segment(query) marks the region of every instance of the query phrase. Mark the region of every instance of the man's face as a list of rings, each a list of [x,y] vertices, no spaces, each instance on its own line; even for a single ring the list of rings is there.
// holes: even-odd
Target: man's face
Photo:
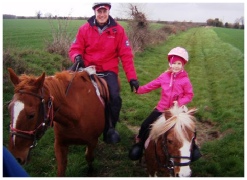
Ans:
[[[107,22],[109,15],[109,10],[108,10],[104,8],[99,8],[101,9],[95,10],[95,13],[96,19],[99,24],[103,24]]]

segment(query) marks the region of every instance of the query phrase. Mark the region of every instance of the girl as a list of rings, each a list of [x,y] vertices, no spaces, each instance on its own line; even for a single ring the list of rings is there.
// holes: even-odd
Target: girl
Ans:
[[[144,144],[149,135],[150,126],[163,112],[171,107],[175,104],[177,104],[180,106],[186,105],[187,103],[191,102],[194,95],[192,85],[189,78],[187,73],[184,69],[184,65],[188,62],[189,58],[188,57],[188,52],[184,48],[180,47],[176,47],[171,50],[168,54],[169,69],[165,72],[161,74],[158,78],[150,82],[143,86],[140,86],[136,91],[137,94],[143,94],[162,87],[161,97],[158,103],[154,109],[151,113],[142,124],[139,133],[136,137],[136,144],[132,146],[132,148],[129,153],[129,157],[133,160],[137,160],[141,158],[143,149],[144,148]]]

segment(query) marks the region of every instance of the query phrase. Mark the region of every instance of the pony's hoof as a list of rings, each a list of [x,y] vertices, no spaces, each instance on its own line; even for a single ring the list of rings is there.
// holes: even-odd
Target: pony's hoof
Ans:
[[[137,160],[138,160],[142,157],[143,153],[143,145],[139,143],[137,143],[133,145],[129,152],[129,158],[134,161]]]
[[[120,140],[120,136],[118,132],[113,128],[112,128],[108,130],[106,137],[104,140],[107,144],[114,144],[120,142],[121,138]]]

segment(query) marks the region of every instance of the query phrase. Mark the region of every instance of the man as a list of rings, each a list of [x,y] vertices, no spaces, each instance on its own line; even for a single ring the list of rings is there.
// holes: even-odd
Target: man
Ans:
[[[94,11],[95,15],[90,18],[87,23],[80,27],[76,36],[76,38],[72,44],[69,51],[69,55],[72,62],[76,62],[80,66],[84,68],[93,64],[96,68],[97,73],[101,74],[106,81],[108,85],[110,96],[110,110],[111,118],[112,122],[107,122],[103,135],[104,135],[104,141],[107,143],[116,143],[120,141],[119,133],[114,129],[119,118],[122,102],[120,95],[120,88],[118,82],[118,77],[119,69],[118,67],[120,59],[127,78],[132,90],[137,90],[139,86],[133,60],[133,55],[131,47],[126,34],[123,27],[120,25],[109,15],[111,7],[111,3],[94,3],[92,7]]]

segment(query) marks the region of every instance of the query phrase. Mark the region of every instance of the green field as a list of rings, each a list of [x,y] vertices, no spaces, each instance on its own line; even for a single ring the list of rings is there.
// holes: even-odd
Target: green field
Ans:
[[[154,79],[168,67],[167,58],[167,54],[172,47],[181,46],[187,49],[189,53],[190,60],[185,68],[189,74],[194,90],[195,96],[192,102],[187,106],[200,108],[196,116],[198,120],[198,126],[197,130],[199,143],[203,157],[191,165],[193,173],[192,177],[244,177],[244,31],[242,30],[219,28],[209,28],[201,27],[192,29],[169,37],[167,41],[159,45],[148,48],[143,53],[136,53],[135,58],[135,64],[140,84],[142,85]],[[128,159],[128,151],[133,142],[133,137],[142,122],[149,114],[159,99],[160,94],[159,90],[143,95],[136,95],[130,92],[130,87],[121,68],[120,67],[121,89],[121,94],[123,101],[121,115],[121,121],[118,123],[117,127],[122,139],[120,143],[116,145],[106,145],[101,139],[96,151],[96,155],[94,164],[95,170],[94,176],[101,177],[146,177],[145,167],[137,162],[134,162]],[[44,39],[51,39],[51,33],[49,22],[45,20],[3,20],[3,46],[4,52],[8,51],[12,59],[28,62],[28,66],[35,70],[36,75],[40,75],[44,71],[52,74],[59,70],[61,62],[63,58],[57,55],[45,52],[45,48]],[[32,152],[32,159],[30,164],[23,166],[32,177],[56,177],[56,164],[53,146],[54,139],[53,134],[53,130],[50,128]],[[87,167],[84,158],[84,152],[85,148],[81,146],[71,146],[66,174],[67,177],[83,177],[87,176]],[[7,146],[8,141],[9,123],[9,115],[7,109],[7,103],[10,101],[13,94],[13,90],[8,81],[4,79],[3,89],[3,145]],[[72,21],[68,28],[72,38],[83,21]],[[4,77],[7,80],[6,68],[7,64],[3,67]],[[8,66],[16,68],[15,63]]]

